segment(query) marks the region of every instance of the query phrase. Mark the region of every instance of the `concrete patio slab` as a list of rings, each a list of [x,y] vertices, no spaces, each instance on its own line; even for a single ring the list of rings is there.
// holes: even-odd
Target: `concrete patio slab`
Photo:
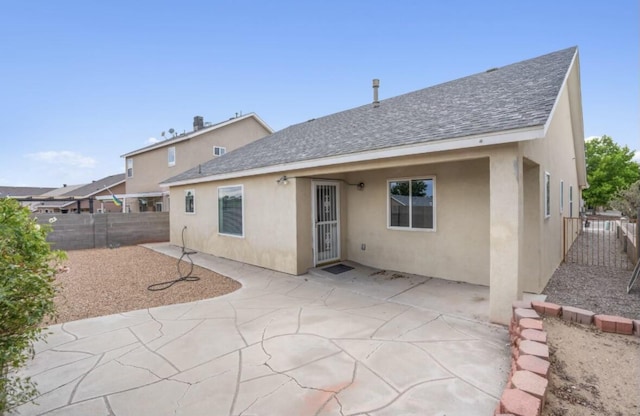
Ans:
[[[219,415],[387,415],[408,414],[467,415],[493,414],[508,376],[510,355],[506,328],[487,323],[483,288],[424,277],[358,267],[340,275],[326,276],[322,273],[295,277],[199,253],[192,256],[197,264],[240,281],[244,288],[223,297],[96,318],[52,326],[49,341],[36,344],[36,356],[21,373],[32,376],[40,385],[39,406],[29,403],[15,409],[18,415]],[[150,248],[177,258],[181,249],[167,244],[153,244]]]

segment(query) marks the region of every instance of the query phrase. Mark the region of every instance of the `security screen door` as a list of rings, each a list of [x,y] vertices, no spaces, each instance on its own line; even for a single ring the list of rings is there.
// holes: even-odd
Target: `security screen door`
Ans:
[[[320,264],[332,261],[339,260],[340,256],[339,217],[339,190],[338,183],[328,182],[313,182],[313,211],[314,233],[314,264]]]

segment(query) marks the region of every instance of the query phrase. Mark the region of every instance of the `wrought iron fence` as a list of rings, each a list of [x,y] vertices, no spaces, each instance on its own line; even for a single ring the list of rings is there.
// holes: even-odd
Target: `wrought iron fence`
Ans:
[[[627,218],[587,216],[582,217],[564,218],[564,232],[563,239],[564,259],[565,263],[573,263],[585,265],[593,265],[613,267],[632,271],[634,265],[627,252],[636,249],[629,244],[627,236],[631,227]]]

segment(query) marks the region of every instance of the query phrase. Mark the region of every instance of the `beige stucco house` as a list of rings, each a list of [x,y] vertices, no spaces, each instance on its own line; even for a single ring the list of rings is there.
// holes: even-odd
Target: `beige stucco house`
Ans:
[[[562,259],[562,217],[577,215],[582,188],[587,186],[586,179],[578,49],[574,47],[381,101],[374,92],[374,103],[297,124],[164,181],[171,194],[171,242],[180,245],[180,232],[186,225],[188,246],[200,251],[296,275],[320,264],[348,259],[368,266],[490,286],[490,320],[506,324],[511,315],[510,304],[525,292],[540,292]]]
[[[159,186],[160,182],[183,171],[197,166],[274,132],[263,120],[254,113],[250,113],[215,124],[205,123],[202,116],[194,116],[193,131],[176,136],[124,154],[126,178],[126,192],[119,196],[123,201],[123,212],[162,211],[169,211],[169,192]]]

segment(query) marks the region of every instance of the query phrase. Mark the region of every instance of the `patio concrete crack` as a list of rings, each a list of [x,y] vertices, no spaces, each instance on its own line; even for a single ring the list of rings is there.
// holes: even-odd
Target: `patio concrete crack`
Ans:
[[[242,357],[243,357],[242,353],[242,349],[237,350],[239,354],[238,363],[238,368],[236,382],[236,386],[232,402],[229,413],[229,416],[232,416],[234,411],[238,396],[240,387],[240,383],[242,372]]]
[[[438,319],[438,318],[443,315],[439,314],[436,317],[425,322],[423,322],[414,327],[409,328],[399,334],[392,339],[394,340],[398,340],[406,334],[417,329],[430,323]],[[386,322],[376,329],[373,333],[369,338],[372,339],[379,330],[394,319],[406,312],[407,311],[404,311],[393,318]]]
[[[115,362],[124,367],[129,367],[138,369],[146,371],[160,380],[167,379],[164,377],[162,377],[157,374],[150,369],[145,367],[138,366],[131,364],[127,364],[122,362],[117,359],[116,358]]]
[[[439,365],[442,369],[461,381],[469,385],[475,389],[483,393],[496,400],[500,400],[500,397],[494,395],[482,389],[466,380],[458,374],[447,367],[437,359],[435,358],[431,352],[423,348],[419,345],[413,343],[409,343],[419,348],[432,358],[431,359]]]
[[[351,381],[347,384],[334,393],[328,401],[316,412],[316,416],[319,414],[319,413],[326,405],[331,399],[335,399],[339,407],[340,416],[344,416],[342,404],[337,396],[339,394],[343,391],[352,386],[355,381],[356,376],[357,372],[358,363],[359,362],[355,361],[353,367],[352,375],[351,377]]]
[[[237,311],[235,307],[231,302],[227,301],[228,304],[232,309],[234,313],[234,326],[236,330],[236,331],[240,336],[245,346],[245,347],[249,345],[248,344],[243,334],[240,330],[238,323],[238,316]]]
[[[456,377],[442,377],[444,378],[439,378],[426,381],[419,382],[410,386],[403,390],[399,392],[397,396],[390,401],[384,405],[377,408],[371,409],[365,411],[352,414],[353,415],[362,415],[367,414],[370,412],[376,412],[384,409],[390,406],[411,390],[419,386],[431,383],[440,381],[456,379]]]
[[[295,333],[296,334],[298,334],[300,330],[301,324],[301,316],[303,308],[301,307],[300,307],[298,312],[297,319],[297,327]]]
[[[337,288],[333,287],[331,289],[320,297],[319,300],[322,300],[322,302],[325,307],[329,307],[327,303],[327,301],[333,294],[336,289]]]
[[[143,347],[149,352],[154,355],[158,357],[171,366],[176,372],[177,373],[175,374],[180,373],[180,369],[176,366],[167,358],[161,354],[149,348],[133,331],[129,328],[130,331],[135,338],[140,342],[142,347]],[[116,357],[119,358],[121,357]]]
[[[111,406],[107,396],[103,396],[103,399],[105,403],[105,405],[109,413],[109,416],[116,416]]]
[[[343,416],[344,416],[343,407],[343,406],[340,400],[337,396],[334,396],[337,403],[338,403],[340,415]]]
[[[74,339],[74,341],[79,339],[79,337],[75,334],[69,331],[65,328],[66,323],[63,323],[60,328],[63,332],[73,337]]]
[[[419,286],[424,284],[432,279],[431,277],[428,277],[426,280],[410,287],[400,292],[386,298],[383,299],[388,301],[395,297],[405,293]]]
[[[157,330],[160,334],[160,335],[148,341],[148,342],[152,342],[157,339],[161,338],[166,335],[163,330],[164,328],[164,323],[155,318],[147,308],[147,312],[152,321],[153,321],[159,325],[159,327]]]
[[[265,398],[273,394],[279,390],[281,388],[287,384],[290,383],[290,380],[284,382],[270,392],[256,398],[244,409],[239,413],[239,416],[241,416],[248,410],[256,403],[260,400]]]
[[[500,348],[504,347],[504,343],[500,342],[492,341],[494,340],[474,335],[468,333],[463,330],[456,327],[447,320],[448,317],[446,315],[442,315],[442,320],[445,324],[455,331],[459,332],[461,334],[469,337],[475,340],[486,342],[490,344]],[[477,321],[470,320],[459,317],[454,318],[457,319],[470,322],[477,323]]]
[[[296,286],[290,289],[285,292],[284,293],[285,296],[290,296],[289,293],[296,290],[297,289],[303,285],[304,285],[304,282],[299,282]],[[295,296],[291,296],[294,297],[295,299]]]
[[[89,371],[85,372],[80,378],[73,389],[68,400],[67,405],[71,404],[79,386],[90,373],[97,367],[99,362],[101,361],[105,354],[106,353],[101,353],[96,362]]]
[[[167,341],[167,342],[156,347],[155,351],[157,351],[161,349],[167,345],[177,340],[186,335],[197,328],[199,326],[203,324],[206,320],[207,319],[198,320],[201,321],[195,325],[187,331],[177,336],[177,337]]]

